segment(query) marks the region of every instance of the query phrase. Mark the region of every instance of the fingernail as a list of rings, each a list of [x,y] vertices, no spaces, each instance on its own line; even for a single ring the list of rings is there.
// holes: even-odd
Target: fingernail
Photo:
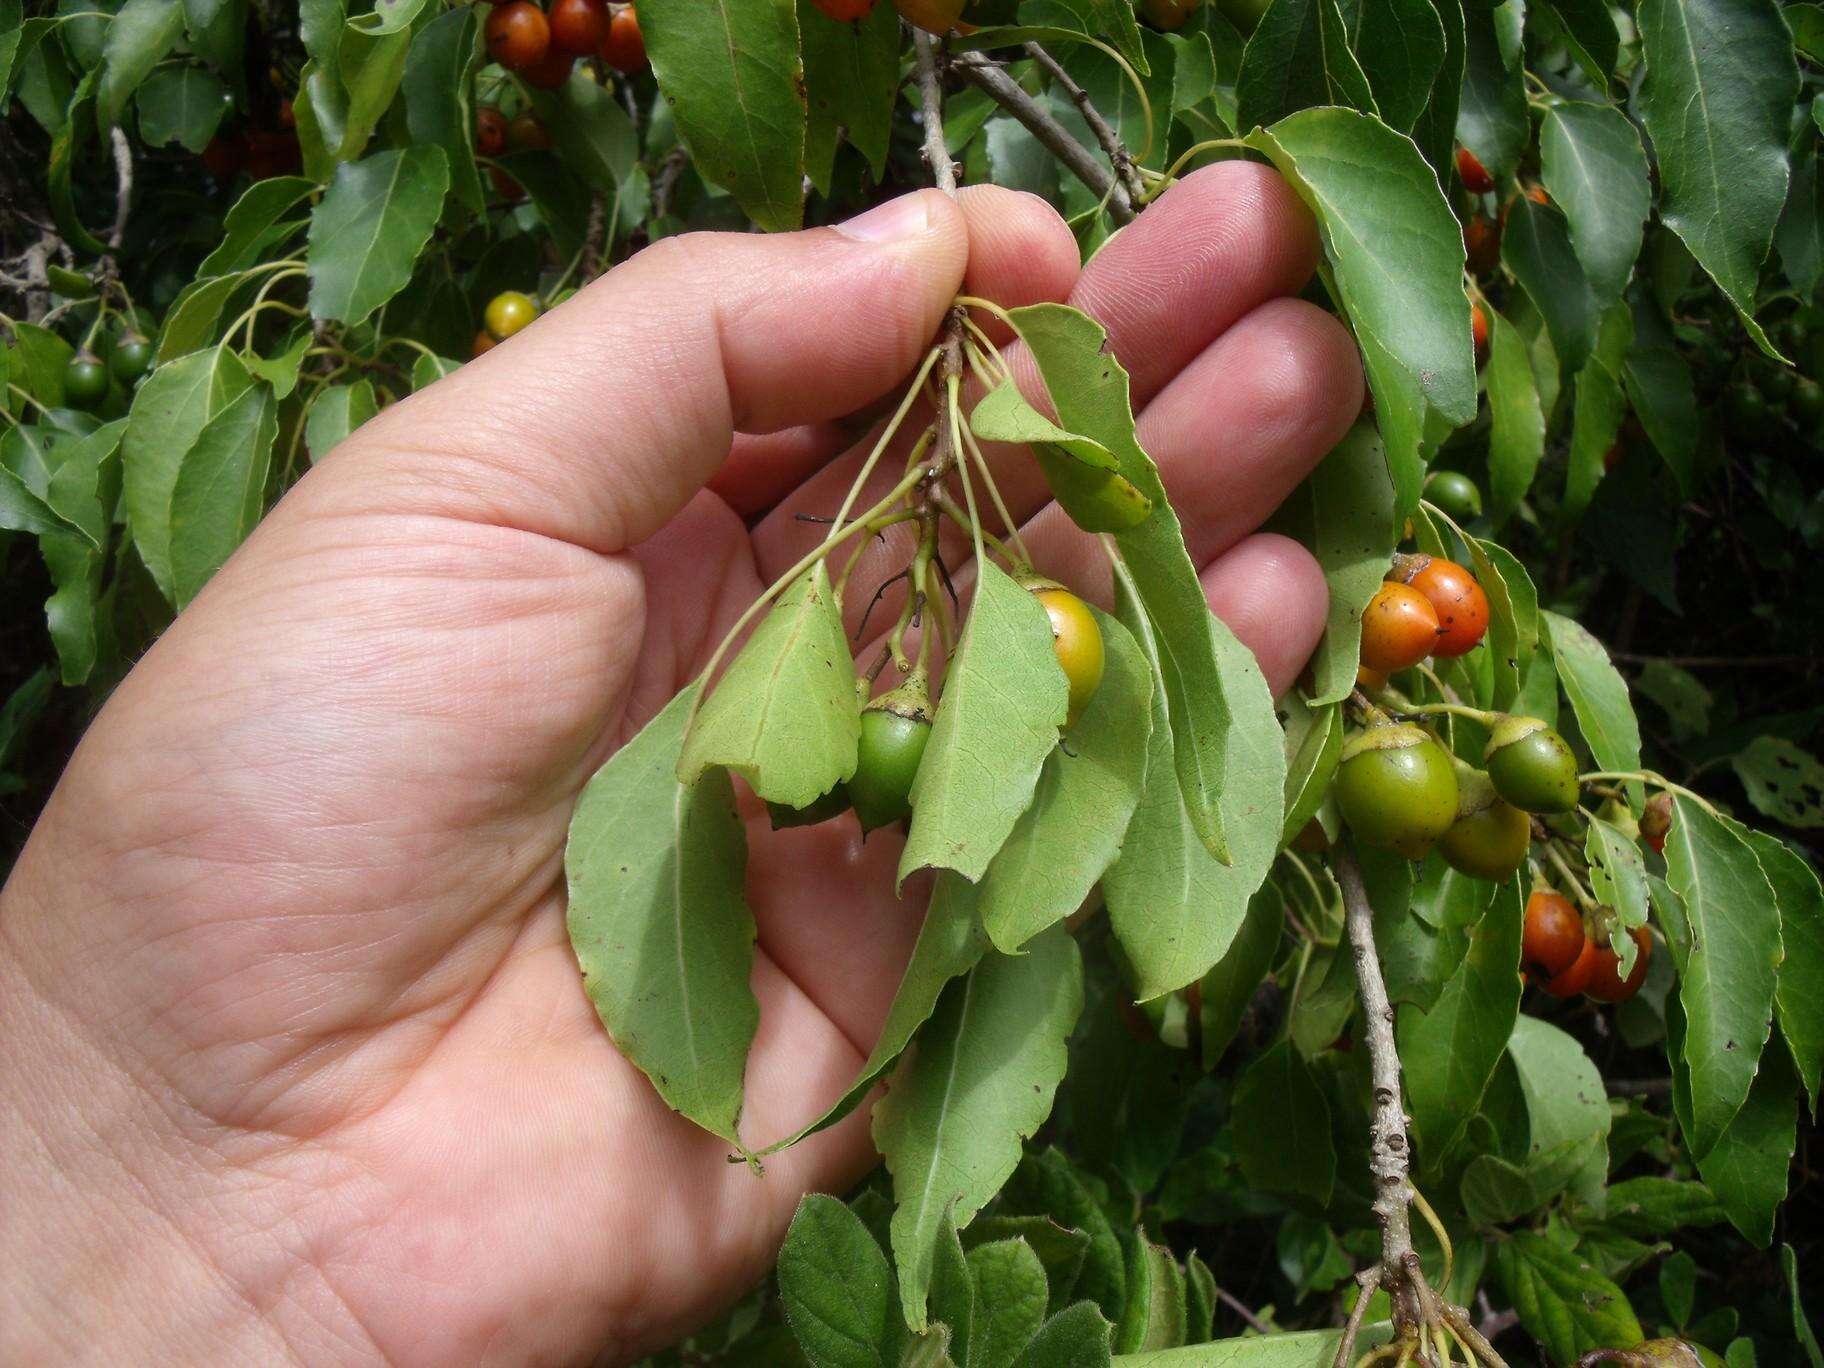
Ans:
[[[923,234],[930,228],[930,215],[926,194],[919,192],[899,196],[835,227],[838,232],[854,240],[875,244],[886,244],[900,241]]]

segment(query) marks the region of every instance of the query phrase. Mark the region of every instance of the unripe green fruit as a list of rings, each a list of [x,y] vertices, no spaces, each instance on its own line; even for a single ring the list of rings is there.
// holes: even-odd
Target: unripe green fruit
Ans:
[[[770,802],[766,804],[772,828],[776,830],[787,828],[818,825],[848,810],[850,803],[845,785],[839,782],[827,792],[803,807],[794,808],[785,804]]]
[[[1493,727],[1484,755],[1484,765],[1498,793],[1514,806],[1528,812],[1542,814],[1568,813],[1575,808],[1579,790],[1575,755],[1562,737],[1537,718],[1506,716]]]
[[[538,317],[540,311],[536,302],[521,291],[504,291],[494,297],[485,308],[483,321],[486,331],[497,341],[504,341],[522,330]]]
[[[1351,738],[1344,747],[1333,790],[1342,815],[1357,839],[1365,844],[1392,849],[1410,859],[1421,859],[1458,819],[1458,785],[1449,755],[1426,731],[1410,723],[1390,723],[1372,727]]]
[[[64,399],[68,407],[85,410],[93,408],[105,397],[108,387],[108,375],[106,366],[91,353],[84,351],[71,358],[64,371]]]
[[[123,385],[130,386],[145,374],[150,367],[153,357],[152,344],[147,339],[136,334],[129,334],[116,343],[109,364],[113,374]]]
[[[847,785],[848,796],[865,833],[910,815],[910,795],[931,730],[928,687],[922,675],[915,674],[903,684],[870,704],[862,713],[857,768]]]
[[[1460,523],[1480,516],[1482,509],[1482,498],[1478,487],[1470,477],[1458,471],[1440,470],[1431,473],[1424,483],[1424,496],[1450,517]]]
[[[1524,863],[1531,840],[1530,816],[1500,797],[1488,775],[1467,766],[1457,767],[1459,790],[1458,818],[1438,842],[1441,855],[1452,867],[1469,876],[1502,883]]]

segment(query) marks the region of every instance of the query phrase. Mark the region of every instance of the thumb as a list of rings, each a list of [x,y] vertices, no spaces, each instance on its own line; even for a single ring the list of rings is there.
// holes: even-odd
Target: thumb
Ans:
[[[963,278],[969,237],[961,210],[937,191],[920,191],[886,203],[843,225],[778,235],[700,232],[652,244],[507,342],[368,424],[298,487],[312,511],[428,514],[514,527],[612,554],[646,538],[682,508],[727,457],[735,431],[765,432],[840,416],[881,397],[918,364]]]

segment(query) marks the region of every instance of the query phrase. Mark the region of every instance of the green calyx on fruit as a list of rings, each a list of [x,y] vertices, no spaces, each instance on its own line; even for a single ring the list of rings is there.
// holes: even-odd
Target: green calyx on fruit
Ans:
[[[1457,471],[1439,470],[1431,473],[1424,483],[1424,497],[1457,522],[1469,521],[1481,515],[1483,505],[1480,490],[1469,476]]]
[[[1578,788],[1576,759],[1566,741],[1540,719],[1509,715],[1494,724],[1484,754],[1484,765],[1498,793],[1514,806],[1532,814],[1567,814],[1577,805]]]
[[[129,386],[139,379],[150,369],[153,358],[153,346],[149,340],[135,332],[129,332],[116,342],[109,363],[110,369],[117,380]]]
[[[1503,882],[1522,866],[1531,842],[1531,821],[1529,815],[1502,798],[1487,775],[1467,765],[1459,764],[1456,771],[1459,793],[1457,818],[1439,841],[1439,850],[1446,862],[1463,874],[1495,882]]]
[[[1411,859],[1420,859],[1451,829],[1458,817],[1458,784],[1449,754],[1428,732],[1411,723],[1383,723],[1359,732],[1345,743],[1333,788],[1341,813],[1356,838],[1366,844],[1391,849]]]
[[[882,695],[863,709],[856,771],[847,784],[848,796],[865,833],[910,815],[910,795],[932,728],[928,680],[922,671],[915,671],[904,683]]]
[[[824,794],[803,807],[793,808],[786,804],[770,802],[766,804],[772,828],[776,830],[787,828],[818,825],[848,810],[850,802],[846,786],[839,782]]]
[[[108,371],[104,363],[91,352],[85,350],[72,357],[66,365],[64,375],[64,400],[69,407],[86,410],[94,407],[105,397],[108,387]]]

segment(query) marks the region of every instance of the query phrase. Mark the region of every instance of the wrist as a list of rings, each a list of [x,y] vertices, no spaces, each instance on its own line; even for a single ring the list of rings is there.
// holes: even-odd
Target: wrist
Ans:
[[[126,1345],[140,1362],[293,1361],[324,1357],[298,1346],[331,1340],[338,1360],[362,1357],[368,1347],[320,1277],[285,1248],[285,1221],[250,1219],[249,1194],[272,1185],[186,1134],[173,1117],[177,1107],[131,1076],[66,1010],[34,987],[18,942],[21,922],[34,912],[15,879],[0,895],[0,1126],[0,1335],[0,1362],[80,1362],[114,1355]]]

